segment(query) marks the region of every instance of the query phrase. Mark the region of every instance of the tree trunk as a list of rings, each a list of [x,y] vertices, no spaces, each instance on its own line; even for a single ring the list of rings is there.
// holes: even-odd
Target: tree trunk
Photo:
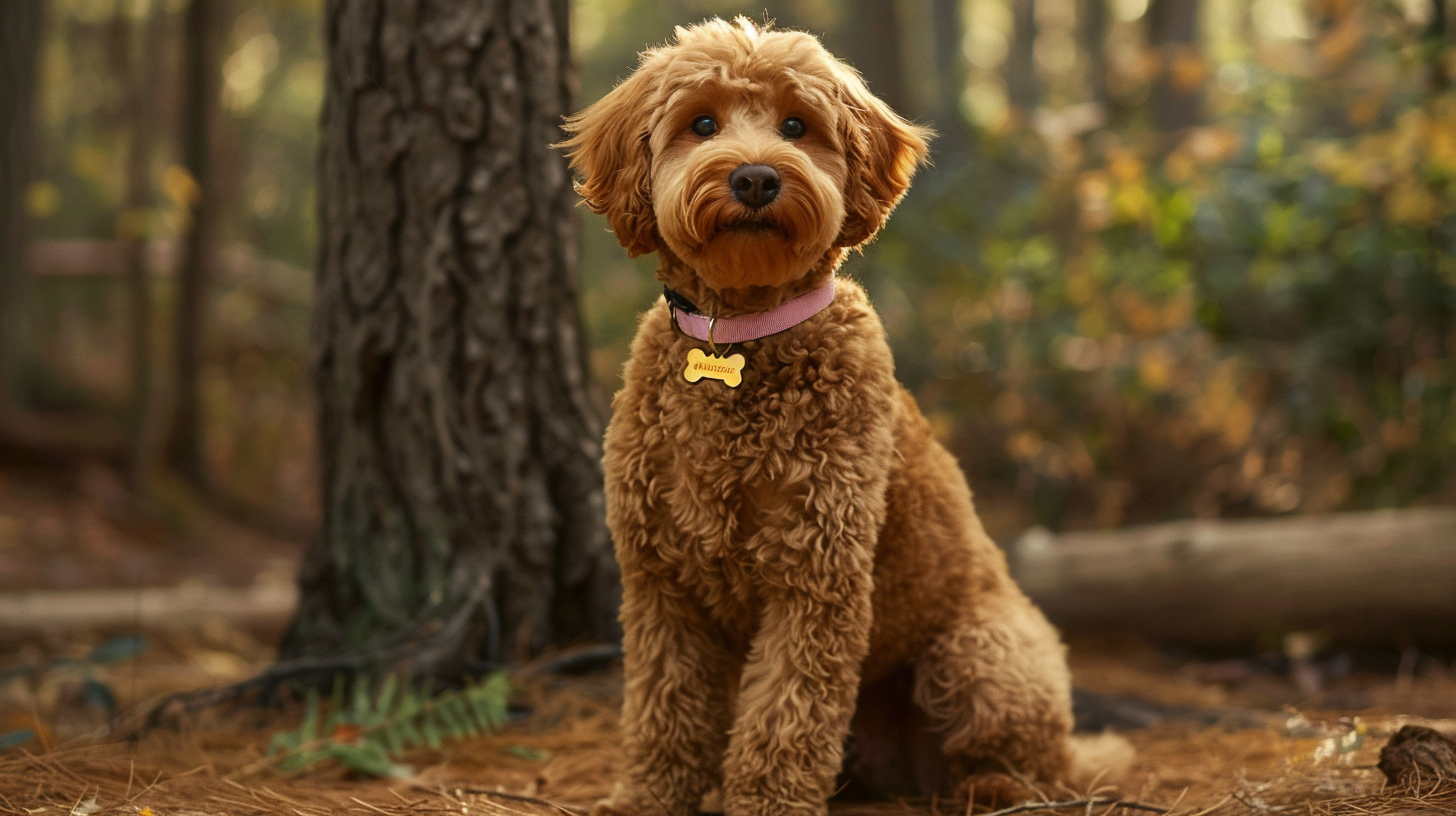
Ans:
[[[199,378],[204,347],[207,299],[215,250],[221,224],[222,204],[216,190],[212,148],[214,126],[219,106],[219,55],[222,0],[191,0],[184,21],[182,67],[183,95],[180,145],[183,165],[197,185],[189,209],[190,223],[178,271],[174,339],[173,403],[165,457],[180,472],[196,483],[207,484],[202,441],[202,414]]]
[[[152,305],[147,257],[148,213],[151,202],[150,168],[155,132],[153,124],[158,112],[155,100],[162,69],[164,11],[161,0],[150,0],[139,53],[128,46],[126,68],[127,102],[130,136],[126,168],[123,228],[126,245],[125,278],[130,306],[131,325],[132,389],[129,424],[134,443],[128,477],[129,485],[134,492],[145,493],[153,469],[163,407],[154,379],[151,358]],[[118,17],[125,15],[119,7]]]
[[[1424,59],[1427,78],[1427,90],[1432,95],[1441,94],[1451,86],[1450,70],[1444,55],[1451,42],[1452,30],[1446,0],[1431,0],[1431,18],[1423,36]]]
[[[25,307],[26,271],[24,267],[26,228],[25,198],[34,161],[31,152],[37,82],[37,61],[41,36],[43,7],[41,0],[3,0],[0,4],[0,31],[4,31],[4,47],[0,49],[0,401],[26,402],[26,370],[29,360],[29,324]]]
[[[954,155],[966,153],[971,149],[972,138],[961,106],[961,97],[966,85],[967,69],[962,53],[962,45],[966,29],[959,0],[930,0],[930,7],[934,35],[935,109],[931,112],[937,136],[933,150],[939,155]]]
[[[575,88],[567,35],[567,0],[503,0],[421,5],[370,0],[329,0],[326,15],[328,67],[320,173],[320,237],[314,334],[324,506],[322,536],[311,546],[300,578],[301,606],[282,647],[284,657],[360,651],[429,630],[430,621],[449,620],[433,644],[437,672],[449,660],[511,660],[555,643],[615,637],[616,569],[604,523],[600,462],[601,425],[589,381],[577,301],[574,195],[564,160],[552,149]]]
[[[1011,0],[1013,16],[1013,36],[1003,74],[1007,85],[1008,101],[1023,117],[1031,115],[1040,102],[1040,84],[1035,57],[1035,45],[1037,30],[1034,0]]]
[[[1149,43],[1159,52],[1161,67],[1153,83],[1151,102],[1155,123],[1163,131],[1174,131],[1201,124],[1203,117],[1203,88],[1206,78],[1206,64],[1197,40],[1199,0],[1151,0],[1147,14]]]
[[[1081,0],[1078,17],[1082,46],[1087,58],[1087,76],[1091,98],[1106,112],[1110,105],[1107,78],[1106,44],[1108,32],[1108,0]]]
[[[1167,642],[1249,647],[1262,635],[1293,631],[1323,632],[1346,644],[1399,645],[1406,637],[1424,646],[1456,644],[1456,508],[1422,508],[1267,520],[1175,522],[1123,530],[1052,535],[1041,530],[1026,534],[1016,545],[1012,559],[1017,580],[1055,624],[1071,632],[1128,632]]]
[[[921,112],[915,110],[904,74],[901,47],[901,28],[895,0],[846,0],[845,7],[831,43],[831,50],[845,59],[861,73],[871,91],[902,115],[914,118]]]

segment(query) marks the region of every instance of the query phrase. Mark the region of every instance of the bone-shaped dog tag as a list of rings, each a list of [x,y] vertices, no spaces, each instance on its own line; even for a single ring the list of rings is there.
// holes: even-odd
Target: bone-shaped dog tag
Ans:
[[[690,349],[687,356],[687,364],[683,374],[687,382],[694,383],[704,378],[721,380],[729,387],[738,387],[742,381],[742,370],[746,361],[742,354],[733,354],[725,358],[715,355],[709,355],[698,349]]]

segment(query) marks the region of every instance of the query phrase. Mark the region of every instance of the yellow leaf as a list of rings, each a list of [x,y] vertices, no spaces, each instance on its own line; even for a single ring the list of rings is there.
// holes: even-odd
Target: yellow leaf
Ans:
[[[60,201],[60,190],[55,184],[48,181],[38,181],[31,184],[26,191],[25,204],[27,213],[36,218],[41,218],[51,215],[58,209]]]
[[[1171,379],[1173,363],[1171,356],[1161,344],[1154,344],[1143,350],[1139,355],[1138,366],[1139,379],[1147,387],[1152,390],[1161,390],[1167,386]]]
[[[163,172],[162,188],[169,198],[179,205],[189,206],[196,201],[201,188],[187,170],[179,165],[171,165]]]

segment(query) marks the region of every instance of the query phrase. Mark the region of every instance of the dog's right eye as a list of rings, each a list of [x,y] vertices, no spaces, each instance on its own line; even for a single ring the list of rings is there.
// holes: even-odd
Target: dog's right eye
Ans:
[[[699,116],[693,120],[690,126],[692,131],[697,135],[703,137],[708,137],[713,135],[717,129],[717,124],[715,119],[710,116]]]

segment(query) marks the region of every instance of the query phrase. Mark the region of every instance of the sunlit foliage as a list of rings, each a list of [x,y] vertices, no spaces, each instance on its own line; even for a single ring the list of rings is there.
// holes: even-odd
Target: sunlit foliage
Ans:
[[[1029,524],[1104,526],[1168,517],[1310,512],[1456,499],[1452,313],[1456,306],[1456,100],[1449,83],[1455,65],[1429,0],[1200,0],[1195,42],[1157,42],[1151,21],[1157,0],[1036,0],[1028,17],[1020,0],[960,0],[960,75],[945,75],[922,53],[937,31],[929,17],[938,0],[896,0],[899,30],[884,35],[905,73],[907,103],[944,133],[934,159],[881,239],[845,270],[867,284],[890,330],[901,373],[970,474],[993,532],[1010,536]],[[205,376],[212,466],[244,493],[270,503],[303,503],[311,479],[306,341],[316,127],[324,70],[317,37],[323,11],[318,0],[236,2],[222,53],[224,190],[230,213]],[[115,34],[117,16],[140,21],[149,0],[56,0],[43,58],[41,175],[27,199],[41,239],[176,238],[194,189],[167,138],[158,142],[146,212],[122,212],[122,163],[127,135]],[[815,31],[842,53],[862,1],[803,0],[753,4],[697,0],[577,0],[572,8],[582,102],[594,100],[631,69],[639,49],[670,37],[672,25],[738,11]],[[39,302],[52,363],[113,399],[125,389],[118,298],[102,283],[42,275]],[[581,276],[596,373],[606,393],[614,389],[637,314],[658,294],[650,258],[628,261],[599,218],[583,212]],[[155,0],[170,14],[163,130],[175,132],[175,32],[182,0]],[[1192,126],[1160,127],[1167,93],[1195,98],[1200,117]],[[956,111],[935,108],[935,98],[954,98]]]

